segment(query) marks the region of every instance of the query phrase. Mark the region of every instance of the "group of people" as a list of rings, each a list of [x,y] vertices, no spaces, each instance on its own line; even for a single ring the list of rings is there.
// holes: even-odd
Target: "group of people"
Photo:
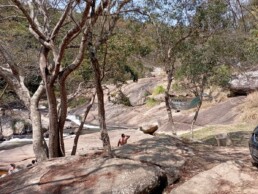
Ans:
[[[18,172],[20,169],[18,168],[17,167],[15,164],[11,163],[8,170],[8,175]],[[26,166],[28,168],[29,168],[37,164],[37,160],[32,160],[31,163]]]

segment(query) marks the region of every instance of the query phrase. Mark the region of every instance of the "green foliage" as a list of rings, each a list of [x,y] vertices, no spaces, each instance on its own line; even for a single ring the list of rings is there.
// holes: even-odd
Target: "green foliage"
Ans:
[[[229,66],[224,65],[220,65],[222,66],[216,67],[214,69],[214,73],[212,77],[211,78],[210,82],[212,85],[216,85],[221,87],[224,88],[228,86],[231,76],[231,72]]]
[[[225,29],[225,27],[229,25],[229,21],[228,14],[229,14],[228,5],[224,0],[216,0],[212,1],[206,2],[201,3],[201,5],[197,7],[196,13],[194,17],[194,22],[196,26],[197,27],[198,27],[200,31],[214,31],[220,29]]]
[[[40,78],[42,77],[36,74],[32,74],[25,77],[25,84],[27,88],[28,88],[30,92],[34,93],[37,89],[42,79]]]
[[[163,86],[156,86],[154,89],[152,94],[155,95],[161,94],[165,93],[166,90],[165,89]]]
[[[181,85],[178,81],[174,82],[172,85],[172,89],[175,91],[181,91],[183,89]]]
[[[125,64],[124,69],[126,73],[130,73],[131,77],[131,80],[132,78],[134,82],[137,82],[138,80],[138,74],[135,69],[134,69],[128,65],[126,65]]]
[[[159,103],[156,99],[152,98],[147,98],[146,103],[147,106],[149,107],[153,107]]]
[[[84,97],[80,96],[81,97],[78,97],[72,100],[72,101],[68,103],[68,106],[72,108],[75,108],[86,103],[86,102],[90,100]]]
[[[88,64],[83,64],[80,69],[79,71],[79,75],[81,75],[84,81],[84,82],[88,82],[93,79],[93,72],[92,67]]]

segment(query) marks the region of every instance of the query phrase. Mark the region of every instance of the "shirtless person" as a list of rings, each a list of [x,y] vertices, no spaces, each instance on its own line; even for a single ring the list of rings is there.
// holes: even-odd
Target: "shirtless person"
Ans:
[[[127,140],[131,137],[129,135],[121,134],[121,137],[118,142],[118,147],[123,145],[127,143]]]

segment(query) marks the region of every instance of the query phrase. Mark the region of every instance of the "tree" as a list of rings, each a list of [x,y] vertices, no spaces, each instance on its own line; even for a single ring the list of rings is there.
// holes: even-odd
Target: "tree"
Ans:
[[[7,4],[6,6],[14,9],[18,9],[16,17],[22,16],[28,24],[30,32],[41,46],[39,53],[38,64],[46,93],[49,107],[49,158],[56,157],[65,156],[65,149],[63,139],[63,130],[67,112],[67,100],[66,81],[69,75],[79,67],[84,59],[84,55],[89,36],[98,19],[107,14],[112,15],[113,10],[117,16],[119,13],[114,11],[117,8],[122,8],[128,1],[124,1],[120,4],[116,1],[109,0],[95,1],[85,0],[87,1],[79,1],[71,0],[62,2],[56,1],[42,1],[38,0],[32,1],[26,1],[12,0],[12,4]],[[16,84],[14,80],[10,80],[10,86],[17,88],[18,96],[23,100],[28,108],[30,105],[30,96],[24,92],[23,81],[20,85]],[[8,61],[9,68],[12,68],[12,76],[6,71],[3,77],[12,79],[14,76],[18,76],[19,68],[17,65],[13,65]],[[58,108],[57,98],[55,90],[58,85],[60,92],[60,108]],[[39,102],[35,100],[34,106]]]
[[[143,15],[147,15],[148,19],[153,25],[156,32],[153,37],[156,41],[157,45],[156,56],[157,54],[158,64],[164,67],[167,75],[167,85],[165,95],[165,101],[168,117],[168,122],[172,129],[172,133],[176,135],[176,130],[174,125],[170,103],[170,92],[174,74],[175,72],[175,64],[177,60],[179,54],[182,48],[182,44],[186,39],[194,34],[195,30],[192,26],[192,18],[199,3],[199,1],[192,1],[187,3],[180,1],[157,1],[146,1],[145,4],[144,10],[142,13]]]
[[[234,28],[234,21],[229,13],[230,8],[228,4],[224,1],[217,0],[212,2],[205,2],[199,6],[194,18],[194,25],[198,26],[199,29],[195,35],[188,39],[185,45],[186,47],[180,58],[182,64],[177,73],[181,80],[180,84],[191,90],[200,100],[193,119],[191,127],[192,139],[193,137],[193,127],[197,119],[202,103],[204,90],[209,86],[216,84],[225,87],[225,83],[228,83],[230,78],[230,74],[238,64],[248,60],[246,48],[242,45],[248,44],[247,37]]]
[[[43,83],[41,84],[33,95],[31,95],[29,90],[25,85],[24,80],[25,82],[25,76],[21,70],[19,66],[12,57],[12,56],[8,51],[8,49],[4,47],[4,43],[0,41],[0,53],[4,60],[1,62],[0,67],[1,71],[0,72],[0,76],[4,78],[10,87],[15,91],[18,96],[24,103],[26,107],[30,112],[30,117],[32,122],[33,134],[33,149],[37,159],[40,161],[47,159],[48,155],[48,150],[41,131],[41,121],[40,114],[38,110],[38,103],[41,96],[44,91]]]
[[[129,0],[125,0],[120,2],[115,6],[116,10],[113,12],[112,17],[108,16],[104,17],[101,22],[102,26],[101,30],[95,38],[93,35],[94,31],[93,30],[93,26],[99,16],[98,14],[98,10],[95,11],[94,6],[95,8],[95,0],[93,4],[92,3],[91,15],[94,19],[90,21],[89,26],[89,30],[87,36],[87,48],[89,56],[94,73],[94,78],[96,90],[96,94],[98,98],[98,109],[99,123],[101,131],[101,139],[103,143],[104,150],[106,151],[109,156],[112,156],[110,141],[107,130],[106,123],[105,114],[104,99],[104,95],[102,85],[102,81],[105,72],[101,70],[101,65],[98,58],[98,50],[100,46],[107,42],[108,38],[111,36],[116,24],[117,20],[119,19],[119,15],[125,5],[131,1]],[[108,12],[115,8],[113,6],[108,6]],[[104,59],[103,65],[105,65],[105,61]]]

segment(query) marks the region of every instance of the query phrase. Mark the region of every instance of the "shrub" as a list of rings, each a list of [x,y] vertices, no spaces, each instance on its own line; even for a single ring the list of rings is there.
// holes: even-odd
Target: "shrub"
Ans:
[[[156,86],[158,87],[154,88],[153,93],[153,95],[156,95],[165,93],[165,88],[162,86]]]
[[[152,98],[147,98],[146,103],[146,104],[148,107],[152,107],[158,104],[158,101],[156,99]]]

